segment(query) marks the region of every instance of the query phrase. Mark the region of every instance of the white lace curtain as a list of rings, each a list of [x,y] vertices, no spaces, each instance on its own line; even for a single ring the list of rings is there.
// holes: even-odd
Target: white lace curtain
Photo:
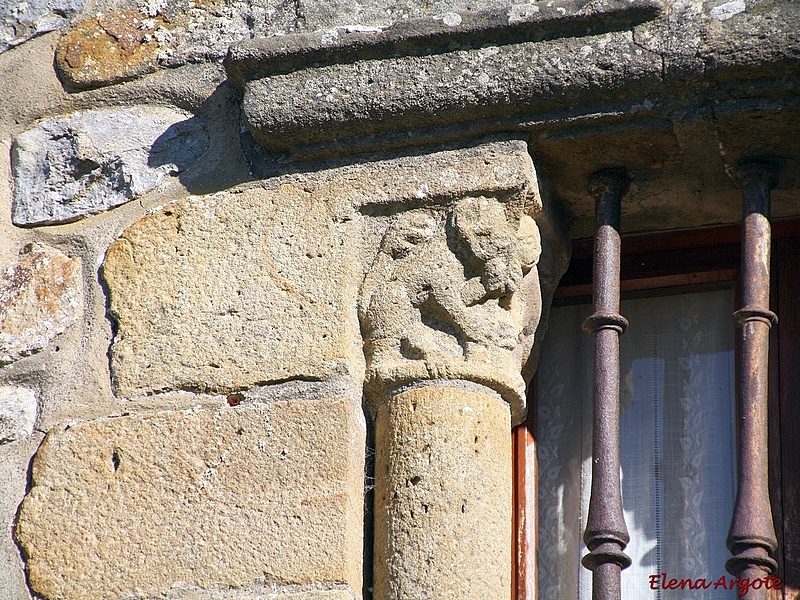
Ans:
[[[665,573],[668,578],[716,580],[726,574],[724,564],[729,556],[725,543],[735,497],[734,367],[733,291],[718,291],[624,301],[620,311],[631,323],[621,342],[621,463],[624,512],[631,539],[627,551],[634,563],[622,573],[623,600],[713,600],[731,597],[731,590],[651,590],[650,576]],[[591,598],[591,573],[580,565],[580,557],[587,552],[582,542],[591,486],[592,339],[581,332],[581,321],[592,312],[589,305],[558,307],[552,311],[538,371],[538,402],[535,452],[538,460],[539,510],[538,540],[539,596],[541,600],[587,600]]]

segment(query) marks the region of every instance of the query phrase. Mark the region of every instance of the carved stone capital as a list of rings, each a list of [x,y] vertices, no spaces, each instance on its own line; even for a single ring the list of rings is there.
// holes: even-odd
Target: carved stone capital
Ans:
[[[437,379],[458,379],[476,382],[495,390],[511,405],[513,419],[520,420],[525,410],[525,382],[520,372],[533,344],[534,334],[541,315],[542,301],[537,267],[542,253],[542,240],[535,219],[525,211],[525,196],[531,190],[520,190],[515,194],[463,195],[441,205],[415,208],[395,213],[385,231],[376,256],[366,276],[359,295],[359,315],[365,347],[367,390],[382,398],[389,390],[408,383]]]

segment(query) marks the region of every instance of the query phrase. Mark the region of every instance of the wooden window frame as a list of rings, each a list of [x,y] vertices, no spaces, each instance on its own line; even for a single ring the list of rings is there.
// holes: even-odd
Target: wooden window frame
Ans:
[[[770,500],[779,546],[775,557],[778,562],[777,576],[784,582],[782,589],[771,591],[770,600],[798,600],[800,596],[800,530],[790,524],[800,524],[800,448],[794,428],[800,425],[800,320],[800,277],[792,275],[800,272],[800,218],[772,222],[771,306],[779,316],[780,321],[770,337],[769,376],[769,434]],[[623,298],[675,294],[736,285],[739,271],[741,230],[739,225],[623,236],[621,265]],[[538,527],[535,507],[537,467],[534,453],[528,450],[535,445],[536,378],[529,385],[527,421],[512,431],[514,509],[512,545],[513,564],[511,600],[547,600],[537,598],[536,533]],[[593,239],[574,240],[570,265],[554,295],[553,305],[591,303]]]

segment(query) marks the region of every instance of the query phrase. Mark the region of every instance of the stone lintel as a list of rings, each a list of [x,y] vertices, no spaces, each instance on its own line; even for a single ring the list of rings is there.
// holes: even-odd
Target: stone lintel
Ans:
[[[226,65],[230,77],[244,89],[244,114],[255,139],[265,147],[304,159],[463,140],[503,130],[542,133],[589,130],[597,131],[606,126],[625,126],[635,130],[659,129],[663,121],[683,120],[723,102],[723,111],[749,115],[755,105],[767,109],[770,103],[797,106],[800,11],[789,2],[775,7],[776,16],[749,11],[723,22],[711,14],[695,15],[684,24],[674,8],[661,17],[656,2],[630,2],[624,10],[618,2],[560,5],[553,14],[546,11],[543,2],[525,6],[525,16],[516,21],[513,13],[463,14],[413,21],[373,32],[337,30],[250,41],[231,47]],[[632,157],[651,153],[642,147],[630,152]]]
[[[445,53],[456,49],[479,48],[486,45],[503,45],[562,37],[581,36],[628,28],[655,18],[662,13],[660,0],[554,0],[546,3],[513,5],[508,8],[473,12],[452,12],[437,16],[402,20],[385,27],[354,26],[238,42],[230,47],[225,63],[230,79],[242,89],[249,80],[310,68],[370,59]]]

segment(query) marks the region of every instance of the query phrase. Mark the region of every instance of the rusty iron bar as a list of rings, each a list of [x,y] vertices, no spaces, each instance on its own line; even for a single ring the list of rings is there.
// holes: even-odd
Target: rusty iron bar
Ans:
[[[594,313],[583,322],[583,330],[594,337],[594,346],[592,476],[591,495],[584,540],[590,552],[582,559],[583,566],[593,572],[593,600],[621,600],[621,570],[631,565],[631,558],[623,552],[630,539],[624,519],[620,475],[619,387],[620,381],[619,348],[620,337],[627,328],[628,322],[619,312],[620,292],[620,219],[622,198],[628,190],[629,179],[623,170],[605,170],[594,174],[589,181],[589,193],[595,198],[596,216],[593,285]]]
[[[733,556],[726,563],[727,570],[733,575],[751,582],[773,574],[778,567],[771,555],[778,549],[770,505],[768,480],[768,358],[770,329],[777,321],[777,316],[769,308],[770,278],[770,191],[776,182],[776,171],[771,165],[764,163],[749,163],[738,169],[736,175],[743,192],[742,250],[741,259],[741,308],[733,314],[737,329],[738,372],[737,381],[737,414],[739,439],[737,453],[738,487],[734,511],[726,545]],[[768,593],[763,585],[758,589],[750,588],[743,597],[747,600],[764,600]]]

